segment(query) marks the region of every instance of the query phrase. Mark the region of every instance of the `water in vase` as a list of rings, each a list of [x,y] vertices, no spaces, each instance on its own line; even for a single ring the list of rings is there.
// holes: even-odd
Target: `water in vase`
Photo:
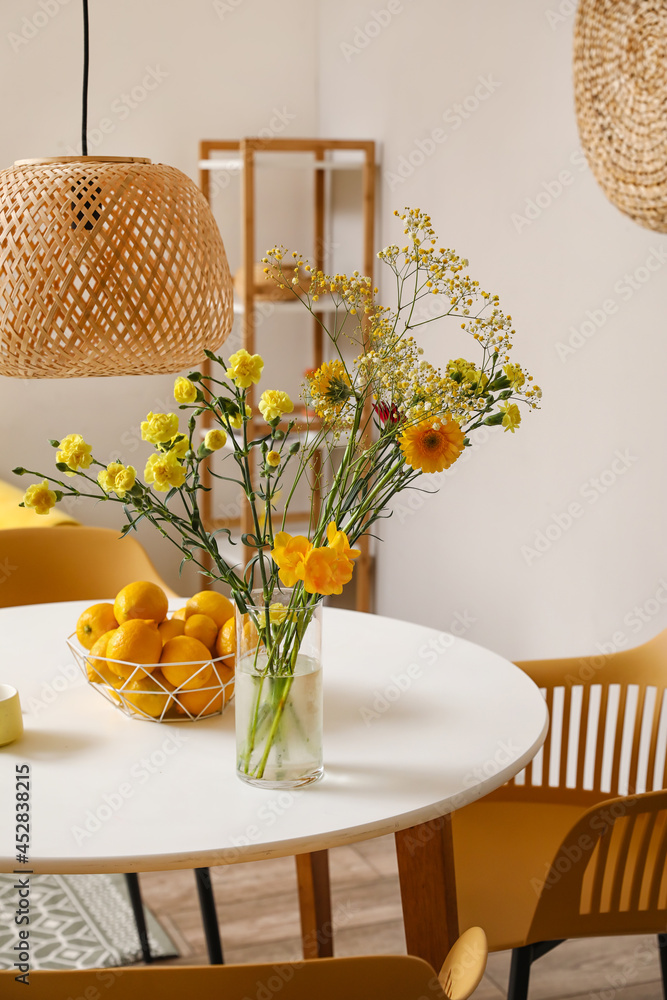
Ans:
[[[266,662],[266,654],[252,652],[237,664],[235,682],[235,702],[238,775],[245,780],[266,787],[295,787],[317,780],[322,774],[322,662],[304,655],[298,655],[293,676],[262,675]]]

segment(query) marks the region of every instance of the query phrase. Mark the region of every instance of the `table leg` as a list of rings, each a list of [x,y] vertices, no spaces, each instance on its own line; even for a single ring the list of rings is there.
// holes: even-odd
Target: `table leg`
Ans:
[[[221,942],[213,892],[210,868],[199,868],[194,870],[209,959],[211,965],[224,964]]]
[[[136,924],[143,960],[147,964],[152,963],[152,956],[146,924],[140,887],[137,873],[125,873],[126,884]]]
[[[295,857],[297,871],[303,953],[303,959],[333,957],[333,927],[331,917],[331,911],[328,850],[299,855]]]
[[[447,954],[459,934],[451,822],[451,816],[444,816],[395,834],[406,939],[408,953],[426,960],[436,971],[440,969]]]

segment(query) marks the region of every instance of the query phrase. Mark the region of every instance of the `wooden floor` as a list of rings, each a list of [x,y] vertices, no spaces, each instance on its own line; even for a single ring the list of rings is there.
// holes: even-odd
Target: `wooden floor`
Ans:
[[[213,884],[226,962],[283,962],[301,958],[299,917],[294,858],[286,858],[213,869]],[[387,837],[330,851],[335,954],[406,953],[393,837]],[[591,1000],[662,1000],[656,938],[630,937],[567,942],[533,965],[529,1000],[576,998]],[[142,874],[141,883],[144,899],[177,943],[181,954],[177,964],[202,964],[208,961],[192,871]],[[509,966],[509,952],[490,955],[486,975],[475,996],[479,1000],[499,1000],[506,995]]]

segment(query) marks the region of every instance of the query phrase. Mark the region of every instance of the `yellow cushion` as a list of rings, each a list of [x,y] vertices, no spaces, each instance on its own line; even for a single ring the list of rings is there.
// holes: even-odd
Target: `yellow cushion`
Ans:
[[[24,494],[23,490],[0,479],[0,529],[4,529],[24,527],[51,527],[63,524],[76,525],[80,523],[68,515],[54,508],[45,515],[39,515],[32,509],[18,506]]]
[[[483,799],[454,813],[452,821],[459,921],[460,929],[477,925],[485,929],[491,951],[503,950],[523,945],[536,907],[540,883],[544,878],[564,836],[585,811],[586,806],[508,801],[487,801]]]

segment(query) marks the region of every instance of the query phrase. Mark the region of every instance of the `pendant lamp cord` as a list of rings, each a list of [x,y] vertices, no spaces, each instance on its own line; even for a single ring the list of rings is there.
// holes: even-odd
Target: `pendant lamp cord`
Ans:
[[[87,157],[88,153],[87,130],[88,102],[89,51],[89,29],[88,0],[83,0],[83,19],[84,41],[83,81],[82,104],[82,114],[81,137],[82,155]]]

